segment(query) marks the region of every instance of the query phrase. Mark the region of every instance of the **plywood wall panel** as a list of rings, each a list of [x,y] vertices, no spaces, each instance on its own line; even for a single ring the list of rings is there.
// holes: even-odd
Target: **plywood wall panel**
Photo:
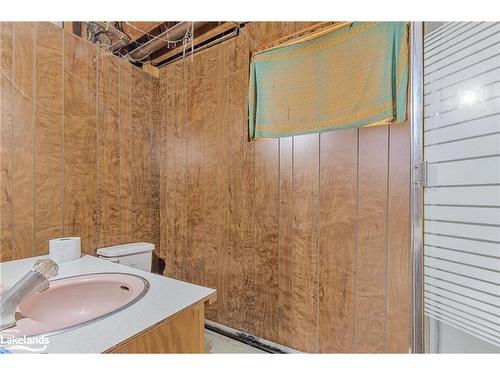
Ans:
[[[303,30],[319,22],[251,22],[246,27],[245,33],[246,31],[249,36],[249,48],[251,52],[253,52],[266,45],[286,36]]]
[[[321,133],[320,208],[320,240],[319,244],[320,280],[320,308],[319,313],[320,351],[327,353],[333,352],[342,353],[352,352],[354,348],[354,311],[356,295],[355,286],[357,238],[358,178],[358,129],[353,129],[336,132]]]
[[[292,282],[293,334],[295,347],[308,352],[317,352],[319,336],[318,329],[318,283],[319,271],[318,267],[319,261],[318,255],[319,223],[319,134],[311,134],[294,137],[293,163],[293,194],[294,208],[293,213]]]
[[[131,80],[132,87],[131,93],[131,180],[133,187],[132,192],[132,212],[134,237],[133,242],[152,240],[151,192],[150,188],[152,172],[151,168],[152,152],[151,142],[152,132],[150,107],[151,103],[151,80],[147,74],[133,68]]]
[[[182,63],[175,66],[174,74],[172,76],[174,88],[174,123],[172,135],[172,167],[171,169],[172,179],[170,187],[172,188],[173,216],[173,237],[172,250],[174,255],[173,260],[173,276],[182,280],[186,280],[187,267],[185,263],[186,249],[187,207],[186,184],[186,152],[185,121],[187,112],[186,91],[180,88],[186,87],[187,78],[185,65]]]
[[[241,150],[241,172],[235,171],[236,176],[241,179],[241,193],[238,207],[240,214],[240,221],[239,228],[241,232],[240,237],[241,243],[236,244],[236,253],[235,262],[240,263],[241,276],[234,275],[241,278],[240,284],[240,292],[243,297],[243,301],[238,302],[237,307],[239,311],[241,327],[248,327],[252,331],[255,323],[255,286],[256,281],[255,268],[255,248],[254,237],[255,219],[253,214],[255,199],[255,183],[254,178],[255,174],[255,152],[254,143],[248,142],[248,128],[246,123],[239,120],[245,118],[248,112],[248,103],[246,99],[248,88],[247,72],[249,71],[249,61],[246,54],[249,40],[245,34],[237,42],[233,52],[234,58],[237,62],[231,78],[236,85],[231,91],[235,93],[233,100],[235,101],[232,123],[235,128],[235,136],[239,139]]]
[[[260,22],[256,23],[249,23],[247,31],[249,34],[250,46],[250,51],[254,51],[267,44],[282,37],[283,35],[283,28],[281,23],[277,22]]]
[[[278,318],[278,341],[288,346],[293,346],[293,316],[292,303],[293,273],[292,261],[293,245],[293,136],[279,139],[279,242],[278,265],[278,307],[279,311]]]
[[[47,254],[47,240],[64,235],[82,236],[82,251],[94,255],[96,247],[142,240],[159,244],[159,158],[160,144],[155,145],[155,132],[159,132],[159,98],[156,88],[160,80],[125,62],[106,54],[84,40],[68,33],[51,23],[2,23],[0,50],[1,60],[0,125],[1,201],[0,239],[2,260],[7,260]],[[134,120],[139,126],[132,132],[131,122],[132,76],[134,70],[136,79],[133,83],[143,94],[134,110]],[[139,213],[140,228],[133,216]]]
[[[230,146],[227,142],[226,134],[228,127],[228,119],[229,115],[228,111],[218,111],[216,119],[217,143],[217,157],[218,161],[217,166],[218,192],[218,216],[219,216],[217,233],[218,255],[217,259],[218,263],[217,284],[218,288],[221,292],[218,298],[218,305],[219,315],[225,316],[228,321],[228,326],[233,326],[234,322],[229,315],[227,300],[229,297],[229,283],[228,278],[231,271],[226,268],[231,264],[228,261],[229,236],[232,229],[227,226],[232,224],[228,219],[230,206],[229,166],[231,162],[231,155],[227,152]],[[229,61],[227,43],[222,45],[218,50],[217,63],[226,68],[220,70],[217,79],[216,94],[218,102],[218,108],[227,107],[230,94],[229,89],[227,84],[229,75],[228,68]]]
[[[98,98],[97,131],[98,136],[97,153],[98,197],[98,246],[101,247],[113,245],[119,243],[121,238],[121,219],[120,178],[120,100],[119,96],[120,84],[120,69],[114,58],[103,52],[99,51],[98,60]]]
[[[255,311],[255,331],[257,335],[277,338],[278,330],[278,263],[279,241],[279,141],[275,139],[264,142],[255,143],[255,268],[258,276],[255,280],[255,303],[257,307]]]
[[[151,137],[149,141],[151,146],[151,169],[150,184],[151,198],[149,203],[150,205],[150,213],[152,222],[151,227],[151,242],[155,243],[156,250],[155,254],[159,257],[161,253],[160,240],[160,171],[161,149],[161,124],[160,101],[160,84],[159,79],[150,77],[151,83],[151,98],[150,102],[151,124]],[[155,267],[160,266],[156,264]],[[158,262],[157,259],[154,263]]]
[[[245,232],[244,209],[247,205],[244,185],[245,181],[243,170],[243,147],[246,140],[239,121],[246,113],[243,92],[246,86],[243,73],[247,67],[245,55],[240,53],[240,49],[245,47],[246,39],[240,39],[235,43],[227,44],[226,57],[228,64],[228,94],[227,99],[228,115],[224,122],[224,143],[228,145],[225,157],[227,161],[227,183],[228,209],[226,217],[226,228],[228,228],[227,249],[227,268],[226,288],[228,292],[228,298],[226,302],[227,315],[234,327],[243,327],[245,322],[253,322],[250,305],[232,296],[240,295],[246,296],[250,295],[252,272],[248,263],[253,261],[250,254],[246,253],[245,248],[240,245],[244,242]]]
[[[13,228],[13,206],[12,202],[13,198],[13,150],[14,116],[13,106],[14,98],[13,73],[13,42],[14,28],[12,23],[2,22],[0,26],[0,118],[1,125],[0,130],[0,222],[0,260],[5,261],[10,260],[15,258],[13,241],[14,237]]]
[[[65,37],[64,52],[65,69],[64,74],[65,83],[64,114],[64,175],[65,180],[64,199],[64,236],[81,236],[82,252],[91,254],[95,252],[97,245],[96,229],[97,225],[97,209],[96,205],[97,195],[97,173],[96,169],[97,151],[97,47],[79,43],[78,37],[66,33]]]
[[[134,242],[134,224],[135,219],[133,215],[133,192],[132,169],[132,137],[131,113],[132,107],[132,67],[125,60],[119,63],[119,73],[120,77],[119,86],[119,97],[120,113],[119,123],[120,155],[120,191],[121,217],[120,221],[121,235],[122,242]]]
[[[355,344],[354,351],[359,352],[384,352],[385,346],[385,319],[387,236],[388,152],[388,126],[383,127],[363,128],[359,130],[358,213],[358,243],[356,267]]]
[[[167,167],[168,143],[166,129],[160,124],[167,123],[168,119],[167,114],[167,110],[170,111],[168,99],[169,98],[168,81],[164,77],[165,71],[162,71],[160,80],[159,81],[159,108],[158,108],[160,119],[158,124],[159,138],[159,161],[158,165],[159,169],[159,198],[165,198],[168,190],[166,178],[168,170]],[[168,238],[166,225],[168,212],[168,204],[159,204],[159,238],[161,251],[159,255],[163,260],[166,260],[166,251]],[[166,263],[165,265],[165,271],[169,271]]]
[[[173,132],[174,126],[168,127],[161,126],[161,133],[162,144],[161,153],[161,178],[161,186],[160,197],[161,201],[160,212],[160,232],[162,239],[161,245],[162,255],[166,263],[165,268],[165,275],[174,277],[174,270],[173,233],[173,207],[174,203],[172,191],[173,173]],[[168,123],[173,124],[175,112],[175,103],[174,98],[175,89],[172,72],[166,69],[161,72],[161,83],[162,87],[161,96],[162,105],[161,112],[162,123]]]
[[[191,265],[187,270],[187,278],[199,284],[203,284],[203,247],[203,223],[202,219],[203,191],[203,125],[200,108],[203,108],[203,87],[201,84],[201,71],[203,67],[201,64],[194,63],[189,65],[187,74],[188,80],[188,92],[187,103],[188,107],[186,125],[187,153],[187,203],[188,207],[187,214],[187,231],[186,262]]]
[[[247,101],[248,67],[250,52],[273,40],[308,27],[310,23],[258,23],[248,23],[239,36],[188,58],[163,67],[160,71],[162,90],[162,126],[161,220],[163,251],[167,264],[167,275],[203,283],[218,290],[218,302],[207,309],[207,318],[240,330],[305,351],[324,352],[384,351],[386,346],[385,319],[390,303],[385,304],[385,272],[399,272],[396,266],[386,266],[388,220],[405,222],[405,215],[392,218],[399,210],[388,211],[388,184],[395,184],[392,191],[399,191],[404,162],[388,177],[389,144],[387,127],[365,131],[358,148],[358,129],[275,140],[248,142]],[[392,159],[410,151],[396,147],[391,154]],[[358,175],[362,175],[364,184],[358,195]],[[202,215],[197,214],[202,196]],[[202,156],[195,147],[203,145]],[[195,125],[203,123],[203,132]],[[363,156],[362,165],[358,161],[358,155]],[[402,327],[405,319],[398,316]],[[394,249],[404,243],[399,240]],[[373,277],[373,286],[367,282]],[[357,211],[362,204],[361,216]]]
[[[14,42],[14,63],[13,72],[14,84],[17,88],[14,98],[13,165],[13,178],[14,248],[17,257],[25,257],[34,253],[34,193],[33,188],[34,176],[35,110],[34,106],[35,82],[34,68],[35,60],[35,24],[28,22],[14,24],[15,37]]]
[[[411,295],[408,291],[411,285],[410,260],[410,223],[408,219],[410,215],[410,163],[410,128],[409,123],[391,125],[389,129],[390,142],[389,159],[388,212],[387,272],[386,341],[385,352],[406,353],[410,351],[411,329]]]
[[[63,54],[63,40],[64,34],[62,29],[51,23],[36,23],[36,33],[35,100],[38,104],[36,108],[35,151],[34,160],[35,164],[34,185],[34,204],[35,253],[39,255],[46,254],[48,249],[48,241],[53,238],[63,237],[63,188],[64,184],[63,163],[63,97],[64,77]]]
[[[204,88],[204,109],[202,113],[204,126],[203,130],[204,146],[203,195],[204,239],[204,277],[206,287],[218,288],[219,259],[218,255],[219,247],[219,235],[221,228],[219,210],[219,187],[220,181],[218,177],[219,162],[218,155],[219,122],[218,108],[223,105],[216,94],[220,83],[218,78],[221,67],[218,61],[219,49],[210,49],[204,54],[198,56],[199,63],[203,65],[201,84]],[[206,313],[207,319],[218,320],[219,313],[217,305],[207,306]]]

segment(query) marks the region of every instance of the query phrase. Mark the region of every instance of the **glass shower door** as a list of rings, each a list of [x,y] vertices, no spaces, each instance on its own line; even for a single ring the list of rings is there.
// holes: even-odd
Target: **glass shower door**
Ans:
[[[424,286],[425,350],[432,353],[461,352],[489,352],[500,353],[500,23],[480,22],[451,22],[447,23],[425,23],[424,28],[424,162],[426,173],[424,192]]]

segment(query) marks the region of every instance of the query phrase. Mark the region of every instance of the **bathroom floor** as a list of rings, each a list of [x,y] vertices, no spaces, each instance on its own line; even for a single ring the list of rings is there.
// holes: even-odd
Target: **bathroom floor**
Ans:
[[[213,354],[233,353],[238,354],[266,354],[266,352],[219,334],[209,330],[205,329],[205,349],[206,353]]]

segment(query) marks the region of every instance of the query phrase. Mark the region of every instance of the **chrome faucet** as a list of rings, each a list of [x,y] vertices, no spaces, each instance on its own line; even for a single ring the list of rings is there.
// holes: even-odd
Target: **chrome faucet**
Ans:
[[[48,280],[58,275],[58,264],[49,259],[43,259],[36,262],[31,270],[13,286],[0,296],[0,331],[6,329],[14,327],[16,324],[15,314],[19,304],[27,297],[34,292],[40,292],[48,289],[49,285]]]

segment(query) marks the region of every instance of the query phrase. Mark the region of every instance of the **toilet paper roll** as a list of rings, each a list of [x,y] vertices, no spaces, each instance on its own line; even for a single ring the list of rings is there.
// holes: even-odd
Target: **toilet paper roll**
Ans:
[[[80,237],[65,237],[63,238],[58,238],[49,240],[49,257],[55,262],[59,264],[62,263],[77,259],[81,257],[81,241]]]

